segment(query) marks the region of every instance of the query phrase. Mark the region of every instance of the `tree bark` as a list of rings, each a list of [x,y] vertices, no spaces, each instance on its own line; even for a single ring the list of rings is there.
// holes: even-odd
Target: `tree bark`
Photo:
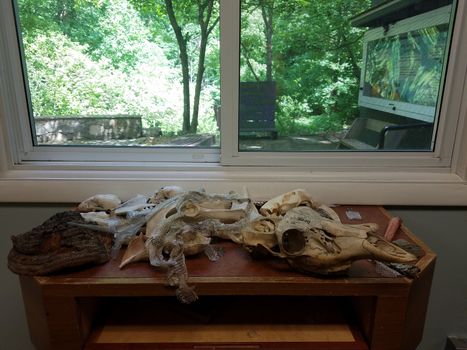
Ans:
[[[176,36],[177,41],[179,48],[180,54],[180,58],[182,69],[183,93],[183,103],[184,107],[183,114],[183,124],[182,131],[185,133],[189,132],[191,128],[190,117],[190,81],[189,62],[187,50],[187,38],[183,36],[182,30],[177,21],[173,7],[173,3],[172,0],[165,0],[165,5],[168,16],[172,27]]]
[[[275,1],[271,0],[266,4],[265,0],[260,0],[262,15],[265,27],[264,31],[266,40],[266,81],[273,81],[273,49],[272,45],[273,33],[273,22],[274,6],[274,2]]]
[[[205,69],[205,65],[206,49],[209,35],[218,23],[219,17],[211,24],[210,24],[213,12],[214,0],[199,1],[198,2],[198,23],[200,27],[201,36],[200,43],[198,61],[198,66],[195,86],[193,106],[193,112],[190,129],[190,133],[197,133],[199,110],[200,99]]]

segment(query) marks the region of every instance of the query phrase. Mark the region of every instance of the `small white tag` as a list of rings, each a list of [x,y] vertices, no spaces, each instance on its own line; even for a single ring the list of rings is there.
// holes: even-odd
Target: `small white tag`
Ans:
[[[347,210],[346,213],[347,218],[350,220],[361,220],[362,218],[359,212],[350,210]]]

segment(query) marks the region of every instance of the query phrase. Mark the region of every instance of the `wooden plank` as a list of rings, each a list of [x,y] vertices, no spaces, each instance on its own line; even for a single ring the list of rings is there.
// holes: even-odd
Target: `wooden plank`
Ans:
[[[295,324],[231,324],[197,325],[133,325],[107,325],[92,338],[95,343],[217,343],[227,342],[232,343],[253,343],[298,342],[354,342],[355,338],[347,324],[315,324],[311,325]]]
[[[46,315],[45,308],[42,297],[42,292],[39,285],[36,280],[28,276],[19,276],[24,304],[27,317],[27,321],[31,340],[37,350],[46,350],[50,348],[49,332]]]
[[[367,349],[366,344],[357,329],[348,320],[353,318],[348,315],[347,298],[297,297],[241,297],[237,296],[225,297],[206,297],[191,305],[183,305],[170,298],[112,298],[105,322],[90,336],[86,349],[91,350],[102,349],[144,349],[151,344],[153,350],[159,346],[164,349],[168,346],[191,348],[198,346],[211,346],[215,347],[232,346],[258,346],[266,348],[282,347],[289,349],[297,347],[303,348],[344,349]]]
[[[71,297],[44,297],[44,303],[47,319],[47,323],[49,330],[50,350],[81,350],[86,340],[85,335],[82,331],[78,306],[75,299]]]
[[[376,301],[374,317],[371,334],[370,345],[370,349],[375,350],[415,350],[415,348],[404,347],[402,346],[407,326],[406,312],[408,305],[408,299],[397,297],[379,296]]]
[[[403,349],[416,349],[417,345],[421,342],[423,335],[428,304],[435,264],[435,260],[431,260],[430,264],[423,269],[418,277],[418,278],[413,281],[410,293],[408,304],[406,324],[407,325],[403,339]]]

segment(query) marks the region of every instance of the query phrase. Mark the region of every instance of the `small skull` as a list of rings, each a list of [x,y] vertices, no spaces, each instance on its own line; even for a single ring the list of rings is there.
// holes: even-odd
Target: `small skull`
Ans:
[[[88,198],[80,203],[77,207],[78,211],[82,211],[86,212],[91,211],[100,211],[111,210],[117,207],[121,204],[121,200],[117,196],[113,194],[98,194]]]
[[[293,208],[297,207],[301,205],[306,205],[312,207],[318,206],[305,191],[300,189],[295,190],[291,191],[275,197],[266,202],[259,210],[262,215],[267,216],[280,216],[284,215],[287,211]]]

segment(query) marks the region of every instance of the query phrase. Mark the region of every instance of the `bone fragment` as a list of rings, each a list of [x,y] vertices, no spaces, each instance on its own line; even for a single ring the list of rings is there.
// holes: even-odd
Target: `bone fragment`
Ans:
[[[78,211],[111,210],[117,207],[121,204],[121,200],[117,196],[113,194],[98,194],[88,198],[80,203],[77,207]]]
[[[154,193],[154,195],[149,199],[149,203],[158,204],[168,199],[178,196],[182,195],[186,191],[184,189],[178,186],[164,186]]]
[[[337,222],[341,222],[341,221],[337,213],[330,207],[324,204],[320,204],[316,209],[317,212],[322,216],[330,219]]]
[[[284,215],[287,211],[293,208],[297,207],[301,205],[306,205],[312,207],[318,207],[319,205],[313,201],[309,195],[305,191],[301,189],[297,189],[292,191],[282,194],[271,199],[264,204],[259,210],[262,215],[267,216],[275,215],[276,216],[280,216]]]
[[[145,245],[145,239],[143,235],[139,235],[132,238],[129,242],[126,250],[122,258],[121,262],[119,266],[120,269],[129,264],[133,262],[143,261],[147,261],[149,258],[147,249]]]
[[[404,263],[411,262],[417,259],[414,255],[391,243],[386,241],[378,236],[372,235],[366,240],[364,240],[362,245],[364,249],[368,251],[372,255],[371,257],[378,260],[388,262]]]
[[[331,221],[326,221],[322,220],[321,227],[332,236],[337,237],[341,237],[350,236],[362,238],[364,239],[368,237],[368,233],[377,230],[377,225],[370,227],[363,225],[345,225],[337,222]]]
[[[182,213],[184,217],[193,219],[196,221],[202,221],[208,219],[216,219],[223,223],[233,223],[242,219],[247,215],[243,209],[212,209],[206,208],[192,202],[187,201],[181,209],[181,213]]]
[[[152,217],[147,221],[146,226],[146,237],[150,237],[153,232],[157,229],[160,224],[170,216],[176,213],[176,209],[177,203],[175,200],[168,200],[160,205],[160,206]]]

